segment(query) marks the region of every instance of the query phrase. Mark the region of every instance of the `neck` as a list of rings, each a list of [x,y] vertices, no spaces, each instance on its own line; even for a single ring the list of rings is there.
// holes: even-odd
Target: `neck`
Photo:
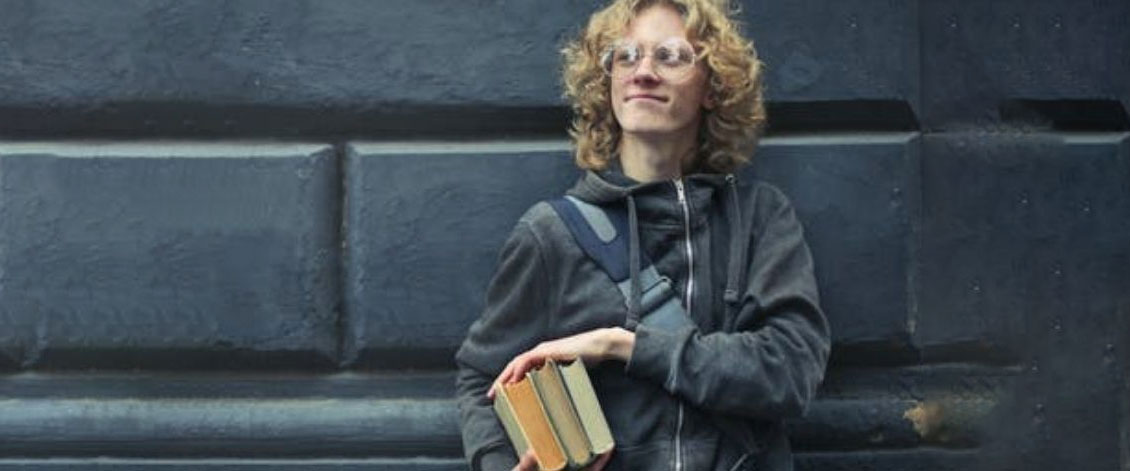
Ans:
[[[656,139],[650,136],[646,138],[634,134],[623,133],[619,143],[619,159],[625,175],[642,183],[680,178],[693,163],[695,154],[695,134],[670,136]]]

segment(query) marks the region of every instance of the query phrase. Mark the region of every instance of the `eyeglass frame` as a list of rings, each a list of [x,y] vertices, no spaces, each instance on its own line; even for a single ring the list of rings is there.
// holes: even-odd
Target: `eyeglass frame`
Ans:
[[[608,77],[612,78],[618,75],[615,70],[615,54],[626,46],[634,45],[640,54],[635,63],[628,72],[635,72],[646,57],[652,57],[654,63],[653,68],[656,74],[667,80],[674,81],[679,81],[686,78],[698,62],[700,53],[695,48],[691,42],[683,38],[674,36],[660,42],[646,53],[642,52],[644,48],[637,40],[619,40],[607,47],[601,57],[601,69]],[[680,72],[674,76],[669,76],[661,71],[666,70],[662,61],[656,60],[655,56],[657,51],[673,42],[679,45],[673,50],[677,53],[681,51],[690,51],[690,61],[684,66],[680,66]],[[688,46],[684,49],[680,46]]]

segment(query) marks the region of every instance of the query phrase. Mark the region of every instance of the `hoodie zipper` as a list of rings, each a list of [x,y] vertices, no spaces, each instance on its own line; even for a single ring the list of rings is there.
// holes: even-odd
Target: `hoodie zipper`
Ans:
[[[682,179],[675,179],[674,183],[677,193],[677,197],[684,216],[685,244],[688,267],[688,276],[686,286],[684,303],[687,316],[691,317],[691,302],[694,285],[693,280],[693,253],[690,226],[690,212]],[[684,418],[683,402],[679,401],[677,423],[675,438],[675,471],[682,471],[683,465],[682,461],[681,434]]]

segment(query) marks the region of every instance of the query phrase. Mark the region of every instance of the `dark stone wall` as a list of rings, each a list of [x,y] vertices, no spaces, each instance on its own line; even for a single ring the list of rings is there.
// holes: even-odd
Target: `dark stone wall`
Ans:
[[[600,1],[155,1],[0,0],[0,469],[463,469],[453,397],[452,353],[479,312],[499,247],[520,214],[534,202],[560,193],[578,177],[564,130],[570,117],[560,98],[557,51]],[[765,64],[771,126],[744,178],[764,178],[786,191],[806,227],[835,341],[829,376],[806,417],[789,424],[800,470],[1130,469],[1130,100],[1130,1],[768,1],[746,0],[741,14]]]

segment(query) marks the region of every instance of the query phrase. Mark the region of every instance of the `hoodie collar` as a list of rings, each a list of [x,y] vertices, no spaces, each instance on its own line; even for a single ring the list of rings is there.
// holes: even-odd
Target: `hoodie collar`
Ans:
[[[623,174],[617,162],[606,169],[599,171],[588,170],[566,194],[591,203],[599,205],[622,201],[629,195],[633,195],[641,204],[641,209],[648,209],[651,205],[648,201],[654,199],[671,200],[677,196],[671,179],[644,183],[639,182]],[[723,190],[727,184],[726,175],[709,173],[697,173],[682,177],[689,202],[696,208],[702,208],[709,204],[709,200],[715,192]],[[655,203],[670,206],[670,201]]]

